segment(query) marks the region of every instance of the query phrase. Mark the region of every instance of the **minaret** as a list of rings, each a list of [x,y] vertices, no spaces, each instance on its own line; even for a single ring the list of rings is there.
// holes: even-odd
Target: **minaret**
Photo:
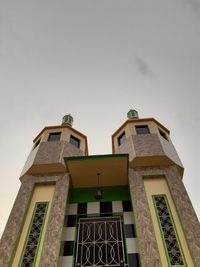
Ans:
[[[127,114],[128,119],[112,136],[112,146],[114,154],[124,153],[128,153],[129,157],[129,169],[128,173],[130,190],[135,221],[141,265],[143,267],[170,266],[186,266],[191,267],[196,266],[200,266],[200,228],[198,220],[182,181],[183,171],[183,166],[175,149],[170,138],[170,133],[168,129],[156,120],[152,118],[139,119],[137,111],[131,109]]]
[[[73,119],[70,114],[63,117],[62,125],[45,127],[36,137],[33,141],[33,147],[30,153],[20,176],[21,184],[20,188],[1,240],[0,253],[0,267],[14,266],[57,266],[59,261],[59,252],[61,241],[63,224],[65,213],[65,207],[68,199],[69,183],[69,175],[64,161],[64,157],[79,156],[84,156],[88,154],[87,137],[72,127]]]

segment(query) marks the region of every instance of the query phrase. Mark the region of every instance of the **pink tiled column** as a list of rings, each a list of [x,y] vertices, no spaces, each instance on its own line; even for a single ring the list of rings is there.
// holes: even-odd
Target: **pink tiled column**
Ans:
[[[129,168],[129,178],[131,198],[132,200],[135,217],[137,235],[139,242],[139,247],[140,259],[143,267],[160,267],[162,266],[160,261],[158,248],[157,245],[150,213],[148,209],[148,204],[145,192],[144,186],[143,179],[140,173],[133,170]]]
[[[20,235],[23,226],[23,222],[25,217],[27,206],[31,197],[34,186],[34,184],[31,179],[26,179],[26,180],[21,186],[17,196],[13,207],[8,220],[3,234],[1,239],[0,246],[0,267],[7,267],[9,266],[16,249],[18,238]]]
[[[176,166],[171,166],[171,167],[167,169],[166,174],[167,179],[170,190],[180,218],[182,226],[184,230],[186,239],[192,255],[194,260],[196,264],[196,266],[200,267],[200,225],[197,217],[190,200],[186,190],[177,170]]]
[[[52,204],[51,211],[48,224],[44,243],[40,262],[40,266],[43,267],[54,267],[58,266],[60,248],[62,236],[62,232],[65,213],[65,208],[67,201],[69,186],[69,175],[65,174],[58,180],[56,184],[54,196]]]

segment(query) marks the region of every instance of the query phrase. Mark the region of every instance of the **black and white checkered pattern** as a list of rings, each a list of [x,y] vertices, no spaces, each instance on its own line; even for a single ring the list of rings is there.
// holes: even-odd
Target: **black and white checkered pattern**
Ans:
[[[133,218],[133,213],[131,203],[128,199],[125,201],[116,201],[100,202],[78,203],[74,203],[68,204],[65,219],[62,240],[61,265],[63,267],[72,267],[74,263],[74,253],[76,249],[75,246],[78,219],[84,217],[99,216],[103,216],[122,215],[124,224],[125,235],[127,256],[129,264],[129,267],[139,267],[139,261],[135,230]]]

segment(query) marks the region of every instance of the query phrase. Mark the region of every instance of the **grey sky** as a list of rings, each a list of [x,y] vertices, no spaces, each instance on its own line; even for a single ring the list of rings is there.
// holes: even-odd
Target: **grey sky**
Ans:
[[[138,110],[140,117],[154,117],[171,130],[171,138],[185,167],[184,182],[198,216],[200,217],[200,200],[199,193],[200,183],[198,166],[200,158],[199,152],[200,120],[199,104],[200,94],[200,6],[198,0],[178,0],[174,1],[144,0],[127,1],[109,0],[74,1],[32,0],[6,1],[0,0],[0,118],[1,137],[0,142],[1,151],[0,166],[1,170],[0,189],[0,232],[2,232],[20,185],[18,178],[32,145],[32,140],[44,126],[60,124],[63,115],[70,113],[74,116],[74,127],[88,136],[89,154],[102,154],[111,153],[111,135],[126,119],[126,113],[131,107]]]

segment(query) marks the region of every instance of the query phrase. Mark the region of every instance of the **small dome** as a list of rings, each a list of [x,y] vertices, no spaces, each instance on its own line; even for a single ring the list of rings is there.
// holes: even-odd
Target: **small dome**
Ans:
[[[69,115],[65,115],[62,119],[62,125],[67,125],[72,126],[73,122],[73,116],[72,118],[71,114],[67,114]]]
[[[128,119],[138,119],[139,118],[138,114],[139,113],[135,110],[132,109],[128,111],[127,115]]]

